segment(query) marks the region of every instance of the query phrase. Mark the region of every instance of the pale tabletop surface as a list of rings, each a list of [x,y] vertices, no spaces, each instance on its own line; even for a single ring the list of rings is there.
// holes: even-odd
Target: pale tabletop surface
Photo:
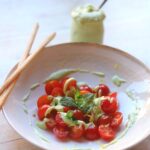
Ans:
[[[0,0],[0,66],[0,85],[3,82],[7,74],[12,67],[19,59],[24,50],[31,31],[32,27],[35,22],[40,22],[40,31],[34,46],[33,51],[37,45],[45,36],[54,31],[57,31],[57,36],[52,44],[65,42],[69,42],[69,31],[71,19],[70,16],[70,12],[72,8],[83,3],[88,2],[93,3],[97,6],[100,2],[100,0],[45,0],[44,1],[40,0]],[[133,0],[135,1],[127,0],[108,0],[108,2],[104,8],[106,14],[105,25],[105,33],[104,44],[119,48],[124,50],[133,55],[142,61],[148,66],[150,67],[150,54],[149,50],[150,36],[150,0]],[[0,150],[38,150],[40,149],[25,140],[13,130],[7,122],[1,111],[0,114]],[[131,149],[132,150],[150,150],[150,137],[149,137]]]

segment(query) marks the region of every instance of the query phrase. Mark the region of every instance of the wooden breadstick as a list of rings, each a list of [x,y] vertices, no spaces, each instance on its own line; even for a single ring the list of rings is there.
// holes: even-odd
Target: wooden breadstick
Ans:
[[[55,38],[56,33],[54,33],[52,34],[45,39],[41,44],[37,50],[24,61],[21,66],[16,69],[9,77],[3,85],[0,90],[0,95],[3,93],[6,88],[8,88],[8,87],[17,77],[27,66],[28,65],[32,62],[32,61],[44,48],[52,39],[53,41],[54,36]],[[1,107],[1,103],[0,101],[0,105]]]
[[[31,49],[36,36],[39,28],[39,24],[38,23],[36,24],[35,25],[31,34],[31,36],[29,40],[29,43],[28,43],[24,53],[22,57],[19,62],[18,67],[21,66],[21,65],[29,55]],[[13,89],[16,83],[17,79],[19,76],[14,81],[8,88],[9,89],[6,89],[0,97],[0,109],[1,109],[9,95]]]

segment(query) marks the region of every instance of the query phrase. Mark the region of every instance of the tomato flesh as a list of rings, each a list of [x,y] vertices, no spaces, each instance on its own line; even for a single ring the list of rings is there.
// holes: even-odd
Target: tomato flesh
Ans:
[[[50,130],[52,130],[56,125],[56,123],[54,119],[52,118],[51,117],[47,123],[46,121],[46,127]]]
[[[64,94],[62,88],[58,87],[57,87],[53,89],[51,93],[51,95],[55,97],[58,96],[63,96]]]
[[[39,120],[43,120],[44,119],[46,110],[49,108],[49,105],[43,105],[43,106],[39,108],[37,114],[38,112],[38,116]]]
[[[48,105],[52,102],[52,98],[48,97],[50,96],[44,95],[40,97],[39,98],[37,102],[37,104],[38,108],[42,107],[44,105]]]
[[[89,140],[95,140],[99,138],[98,130],[97,126],[96,126],[93,124],[89,126],[85,131],[85,138]]]
[[[112,118],[110,126],[114,129],[117,129],[121,124],[123,120],[123,116],[121,112],[116,112],[113,114],[113,118]]]
[[[102,101],[100,106],[104,113],[105,112],[107,114],[111,114],[116,112],[118,108],[118,106],[117,101],[113,98],[112,100],[108,100],[108,99]]]
[[[104,125],[100,125],[98,129],[100,137],[104,140],[106,141],[110,141],[114,139],[115,137],[115,132],[111,127]]]
[[[54,133],[56,137],[62,140],[66,139],[68,137],[69,133],[68,129],[58,126],[55,126],[53,129],[53,133]]]
[[[55,117],[56,124],[62,127],[67,127],[67,125],[63,120],[60,113],[57,113]]]
[[[109,115],[105,114],[103,115],[99,118],[97,122],[99,126],[100,125],[104,125],[112,123],[111,122],[111,117]]]
[[[83,112],[77,109],[76,108],[73,112],[73,117],[77,120],[83,120],[84,118]]]
[[[77,140],[81,138],[83,136],[84,132],[84,127],[82,126],[73,126],[72,128],[71,126],[70,133],[70,137],[75,140]]]
[[[109,96],[107,95],[111,92],[110,91],[109,87],[104,84],[99,84],[98,93],[100,90],[101,95],[100,93],[100,96]]]

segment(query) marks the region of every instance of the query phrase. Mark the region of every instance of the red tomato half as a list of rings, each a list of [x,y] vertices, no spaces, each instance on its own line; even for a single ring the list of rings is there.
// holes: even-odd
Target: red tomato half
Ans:
[[[115,112],[115,114],[113,114],[112,120],[110,125],[113,129],[117,129],[121,124],[123,120],[123,116],[121,112]]]
[[[68,137],[69,133],[68,129],[58,126],[55,126],[53,129],[53,133],[54,133],[56,137],[62,140],[66,139]]]
[[[99,138],[98,130],[97,126],[96,126],[93,124],[89,126],[85,131],[85,138],[89,140],[95,140]]]
[[[99,126],[100,125],[104,125],[112,123],[111,122],[111,117],[109,115],[105,114],[103,115],[99,118],[97,122]]]
[[[68,85],[67,89],[65,90],[69,90],[73,87],[76,88],[77,86],[77,81],[76,80],[72,80]],[[70,79],[68,78],[70,77],[65,77],[67,78],[62,79],[61,83],[62,87],[63,88],[65,84],[66,80]]]
[[[53,89],[51,93],[51,95],[55,97],[58,96],[63,96],[64,94],[62,88],[58,87],[57,87]]]
[[[53,118],[49,118],[49,120],[50,121],[46,122],[46,127],[50,130],[52,130],[56,125],[56,123],[54,119]]]
[[[70,133],[70,137],[75,140],[77,140],[81,138],[83,136],[84,132],[84,127],[82,126],[73,126],[72,128],[71,126]]]
[[[77,109],[76,108],[73,112],[73,117],[78,120],[83,120],[84,119],[84,115],[83,112]]]
[[[68,78],[69,80],[69,77],[66,77],[62,79],[60,83],[61,83],[61,87],[63,88],[65,83]]]
[[[112,114],[116,112],[118,108],[118,104],[116,100],[113,98],[112,100],[108,100],[108,99],[102,101],[100,106],[104,113],[105,112],[107,114]]]
[[[63,120],[61,117],[61,114],[59,113],[57,113],[55,117],[56,124],[62,127],[67,127],[67,125]]]
[[[99,96],[108,96],[108,95],[110,92],[110,90],[108,86],[104,84],[99,84],[98,93],[100,90],[101,95]]]
[[[37,102],[38,109],[39,108],[42,106],[46,104],[49,105],[52,101],[52,97],[46,96],[48,95],[44,95],[40,97],[39,98]]]
[[[115,137],[115,133],[111,127],[104,125],[100,125],[98,129],[100,137],[104,140],[109,141],[113,140]]]
[[[40,120],[43,120],[45,118],[45,114],[46,110],[49,108],[49,105],[44,105],[38,109],[38,116]]]
[[[51,95],[52,90],[57,87],[61,88],[61,83],[60,85],[59,81],[55,80],[53,80],[49,81],[47,84],[46,82],[45,89],[46,93],[49,95]]]

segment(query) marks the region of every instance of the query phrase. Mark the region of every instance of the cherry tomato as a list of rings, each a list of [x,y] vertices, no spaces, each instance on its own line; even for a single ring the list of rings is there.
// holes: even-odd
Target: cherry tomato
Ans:
[[[46,82],[45,89],[45,90],[48,95],[50,95],[53,89],[57,87],[61,88],[61,83],[60,85],[59,81],[55,80],[53,80],[49,81],[47,84]]]
[[[71,110],[71,108],[66,106],[65,106],[63,110],[65,111],[63,112],[69,112],[67,111]]]
[[[114,99],[115,102],[116,100],[117,106],[117,110],[119,106],[119,104],[117,98],[117,92],[113,92],[109,94],[109,97]]]
[[[81,138],[83,136],[84,132],[84,127],[82,126],[73,126],[72,128],[71,126],[70,133],[70,137],[75,140],[77,140]]]
[[[50,121],[46,122],[46,127],[50,130],[52,130],[56,125],[56,123],[54,119],[53,118],[49,118],[49,120]]]
[[[62,88],[58,87],[57,87],[53,89],[51,93],[51,95],[55,97],[58,96],[63,96],[64,94]]]
[[[53,88],[51,84],[50,83],[46,83],[45,86],[45,91],[47,95],[50,95],[52,91]]]
[[[73,87],[76,88],[77,86],[77,81],[76,80],[72,80],[68,85],[67,89],[65,90],[69,90]],[[70,79],[68,78],[70,77],[65,77],[67,78],[64,78],[61,82],[62,87],[64,87],[66,80]]]
[[[80,95],[82,95],[90,93],[89,91],[83,90],[81,92],[80,90]]]
[[[62,127],[67,127],[67,125],[63,120],[60,113],[57,113],[55,117],[56,124]]]
[[[111,122],[111,116],[107,115],[108,114],[104,114],[98,119],[97,124],[100,125],[104,125],[112,123]]]
[[[67,90],[70,90],[72,87],[76,88],[77,86],[77,81],[76,80],[72,80],[68,85]]]
[[[98,130],[97,126],[96,126],[93,124],[91,124],[85,131],[85,138],[89,140],[95,140],[99,138]]]
[[[51,118],[55,119],[56,113],[57,115],[57,111],[58,110],[55,109],[51,110],[51,112],[45,117],[47,118]]]
[[[43,120],[45,118],[45,114],[46,110],[49,108],[49,105],[44,105],[38,109],[38,116],[40,120]]]
[[[83,120],[84,119],[84,115],[83,112],[77,109],[76,108],[73,112],[73,117],[77,120]]]
[[[123,118],[123,116],[121,112],[116,112],[113,114],[113,118],[112,118],[110,126],[114,129],[116,129],[121,125]]]
[[[102,101],[100,106],[104,113],[105,112],[107,114],[111,114],[116,112],[118,108],[118,106],[117,101],[113,98],[110,100],[107,99]]]
[[[56,137],[62,140],[66,139],[68,137],[69,133],[68,129],[64,128],[65,127],[55,126],[53,129],[53,133],[54,133]]]
[[[99,84],[98,93],[100,92],[101,94],[97,96],[107,96],[110,92],[110,91],[109,87],[104,84]]]
[[[114,130],[110,127],[105,125],[100,125],[98,129],[100,137],[104,140],[109,141],[113,140],[115,137],[115,131],[112,131]]]
[[[69,80],[69,77],[66,77],[62,79],[60,83],[61,83],[61,87],[63,88],[65,83],[68,78]]]
[[[83,85],[78,88],[82,91],[90,91],[88,92],[92,93],[92,88],[91,88],[87,85]]]
[[[38,109],[39,108],[42,106],[46,104],[49,105],[52,101],[52,97],[46,96],[48,95],[44,95],[40,97],[39,98],[37,102]]]

